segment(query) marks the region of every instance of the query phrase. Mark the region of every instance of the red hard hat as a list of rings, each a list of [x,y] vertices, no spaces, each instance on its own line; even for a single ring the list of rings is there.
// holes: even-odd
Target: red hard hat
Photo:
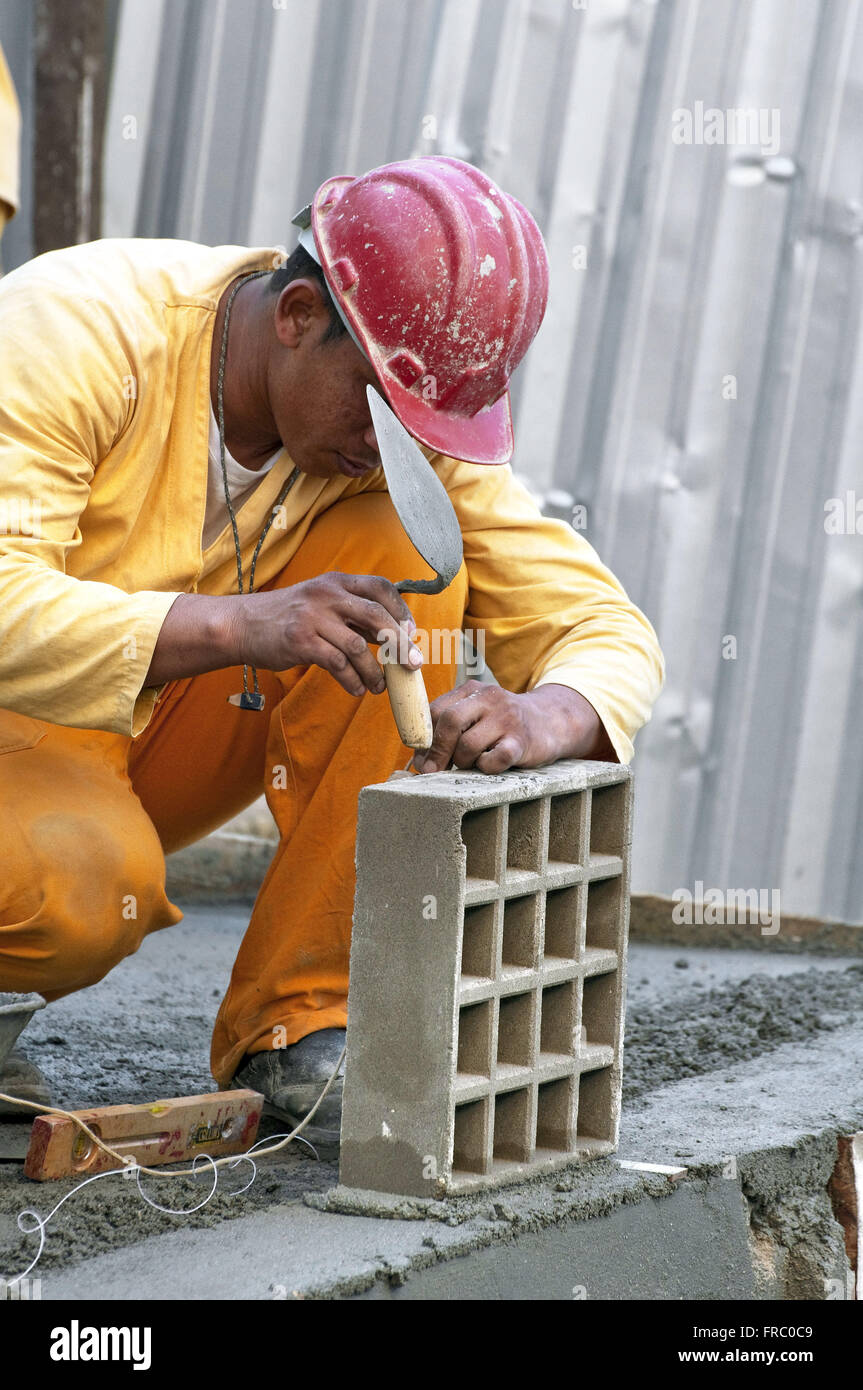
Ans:
[[[548,296],[548,261],[541,234],[529,212],[476,168],[452,157],[429,156],[382,166],[358,178],[333,177],[319,188],[309,209],[295,220],[311,228],[318,259],[343,317],[372,364],[392,408],[410,433],[430,448],[469,462],[503,464],[512,456],[513,438],[508,383],[541,324]]]

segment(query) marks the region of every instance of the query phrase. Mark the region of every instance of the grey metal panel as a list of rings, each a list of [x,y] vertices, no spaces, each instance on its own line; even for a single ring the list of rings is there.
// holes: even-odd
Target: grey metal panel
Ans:
[[[180,223],[178,208],[190,163],[197,165],[195,144],[187,145],[189,96],[187,88],[192,85],[191,78],[199,66],[197,34],[200,15],[199,0],[184,0],[183,4],[166,5],[161,17],[159,54],[155,68],[151,120],[146,132],[146,151],[135,225],[123,230],[125,235],[193,237],[191,225]],[[110,209],[110,191],[105,189],[106,214]],[[121,17],[120,48],[125,38]]]
[[[16,88],[21,112],[20,210],[3,232],[2,249],[3,270],[9,271],[33,256],[32,200],[33,93],[34,83],[33,49],[34,39],[33,27],[34,15],[33,6],[21,4],[19,0],[0,0],[0,42]]]
[[[797,159],[801,169],[787,200],[783,241],[774,264],[770,324],[758,381],[759,410],[748,445],[747,490],[733,560],[735,584],[729,599],[726,631],[738,634],[746,663],[723,663],[716,683],[712,740],[714,763],[705,776],[695,847],[717,874],[736,874],[740,884],[757,881],[775,887],[786,813],[787,770],[795,752],[800,684],[796,678],[801,652],[801,607],[810,581],[809,570],[826,540],[818,513],[825,494],[823,431],[826,413],[836,408],[828,384],[832,354],[843,348],[848,334],[830,303],[830,280],[841,295],[847,278],[840,264],[819,287],[819,265],[832,249],[816,224],[823,211],[835,129],[832,106],[841,100],[842,85],[830,82],[857,6],[828,7],[815,33]],[[828,332],[819,344],[813,317],[819,306]],[[726,815],[726,802],[735,808],[733,821]]]
[[[117,0],[118,8],[112,79],[109,92],[104,157],[105,168],[104,181],[103,231],[106,236],[126,236],[141,232],[142,219],[138,216],[142,200],[146,195],[145,185],[148,166],[156,142],[150,138],[160,67],[159,61],[166,0]]]
[[[546,322],[514,385],[518,471],[541,497],[551,486],[589,507],[587,535],[658,627],[668,659],[667,691],[639,742],[634,878],[636,888],[668,893],[681,886],[781,888],[783,910],[863,919],[863,743],[858,728],[863,684],[863,537],[825,534],[824,501],[863,484],[858,445],[863,429],[863,202],[859,134],[863,120],[863,32],[860,0],[457,0],[180,0],[150,5],[147,35],[142,0],[121,0],[106,166],[106,227],[115,233],[289,244],[290,218],[324,177],[419,153],[448,152],[477,162],[534,210],[548,239],[553,295]],[[780,161],[766,166],[757,148],[673,143],[672,112],[699,102],[722,109],[754,106],[781,111]],[[117,149],[116,116],[140,107],[145,149]],[[723,659],[722,641],[736,636],[737,660]],[[572,248],[584,245],[588,265],[575,267]],[[734,376],[737,398],[724,398],[723,381]],[[0,27],[13,11],[0,0]]]

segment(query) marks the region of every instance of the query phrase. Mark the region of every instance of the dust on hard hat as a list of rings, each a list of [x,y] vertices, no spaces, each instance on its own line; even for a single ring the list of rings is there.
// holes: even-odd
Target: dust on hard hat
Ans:
[[[342,318],[373,366],[393,410],[411,434],[427,447],[467,461],[491,464],[507,463],[514,449],[508,383],[541,324],[548,297],[548,261],[541,233],[529,212],[478,169],[451,157],[426,156],[381,166],[360,177],[341,176],[328,179],[294,221],[307,229],[300,241],[320,263]]]

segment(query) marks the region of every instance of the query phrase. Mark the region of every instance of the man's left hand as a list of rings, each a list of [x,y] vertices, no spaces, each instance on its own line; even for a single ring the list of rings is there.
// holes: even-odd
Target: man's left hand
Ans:
[[[433,740],[430,750],[416,754],[412,763],[419,773],[442,771],[452,764],[462,769],[473,768],[486,773],[498,773],[514,767],[534,767],[563,758],[590,758],[617,762],[612,744],[595,710],[583,696],[565,685],[547,684],[521,695],[472,679],[435,700],[430,707],[433,725]]]

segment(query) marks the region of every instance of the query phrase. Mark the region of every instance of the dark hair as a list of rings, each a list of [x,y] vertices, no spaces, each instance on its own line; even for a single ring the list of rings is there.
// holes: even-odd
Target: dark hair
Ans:
[[[329,309],[330,322],[322,340],[325,342],[338,339],[348,331],[333,301],[321,267],[303,247],[298,245],[288,257],[284,265],[272,273],[268,286],[271,293],[278,294],[294,280],[302,278],[313,279],[318,283],[325,306]]]

